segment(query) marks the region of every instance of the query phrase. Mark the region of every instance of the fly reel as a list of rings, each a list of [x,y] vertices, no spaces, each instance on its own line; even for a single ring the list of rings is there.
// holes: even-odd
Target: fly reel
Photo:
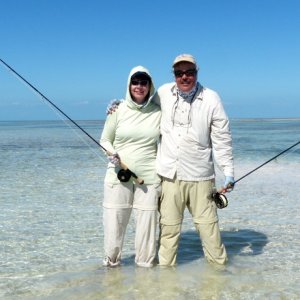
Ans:
[[[225,195],[218,192],[217,192],[213,194],[213,199],[216,204],[217,208],[222,209],[228,206],[228,201]]]
[[[132,173],[129,169],[123,170],[125,169],[120,169],[117,174],[118,179],[122,182],[128,182],[130,179],[132,175]]]

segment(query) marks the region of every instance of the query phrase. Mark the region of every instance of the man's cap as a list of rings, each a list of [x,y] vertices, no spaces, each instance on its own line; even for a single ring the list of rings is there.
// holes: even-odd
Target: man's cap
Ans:
[[[178,55],[175,59],[173,63],[173,67],[180,62],[189,62],[195,65],[198,70],[198,68],[197,63],[195,59],[192,55],[188,54],[180,54],[182,55]]]

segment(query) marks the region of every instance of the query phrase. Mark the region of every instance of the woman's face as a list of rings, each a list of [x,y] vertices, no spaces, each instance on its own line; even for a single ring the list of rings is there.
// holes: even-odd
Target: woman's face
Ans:
[[[141,104],[147,100],[146,97],[148,95],[150,88],[150,84],[149,80],[145,79],[137,78],[133,78],[131,79],[130,88],[130,92],[133,99],[136,103]]]

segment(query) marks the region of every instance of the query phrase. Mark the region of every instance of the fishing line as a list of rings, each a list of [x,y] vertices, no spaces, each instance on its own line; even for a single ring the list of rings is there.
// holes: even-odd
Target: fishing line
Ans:
[[[46,100],[46,103],[51,105],[52,109],[55,108],[56,112],[58,111],[61,114],[65,117],[73,124],[79,129],[87,136],[96,144],[109,155],[113,155],[107,150],[95,139],[84,129],[77,123],[72,119],[65,113],[55,104],[42,93],[22,76],[17,72],[14,69],[1,59],[0,58],[0,62],[9,70],[12,71],[14,75],[16,75],[18,79],[19,79],[25,83],[40,96],[42,97],[42,99]],[[120,165],[122,169],[119,171],[118,176],[119,180],[125,182],[130,180],[131,176],[140,184],[143,184],[144,182],[142,179],[138,178],[138,176],[129,169],[125,164],[120,161]]]
[[[218,208],[224,208],[228,205],[228,201],[225,195],[221,193],[228,191],[226,190],[232,189],[237,182],[239,182],[262,167],[269,163],[298,145],[299,143],[300,145],[300,141],[299,141],[287,148],[268,160],[252,170],[233,182],[234,183],[229,183],[229,185],[221,190],[217,192],[213,193],[213,198]]]
[[[51,103],[46,99],[48,101],[43,101],[45,100],[45,96],[43,95],[35,88],[25,80],[11,68],[0,59],[1,61],[10,72],[12,71],[14,76],[23,84],[27,87],[32,89],[33,88],[35,93],[38,95],[40,100],[44,100],[40,102],[42,102],[48,106],[63,122],[66,125],[75,133],[78,138],[86,144],[89,149],[105,163],[106,163],[106,161],[100,153],[95,151],[87,142],[82,136],[78,134],[78,132],[74,129],[68,121],[63,118],[61,113],[59,113]]]

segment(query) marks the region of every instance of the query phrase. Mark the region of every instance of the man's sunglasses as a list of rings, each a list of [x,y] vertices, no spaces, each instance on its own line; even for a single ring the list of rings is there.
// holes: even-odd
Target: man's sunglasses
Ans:
[[[131,80],[131,85],[138,86],[136,85],[145,86],[150,82],[147,80]]]
[[[185,71],[179,70],[174,70],[174,73],[175,77],[179,77],[178,78],[183,76],[184,75],[189,76],[187,77],[195,76],[197,74],[197,70],[195,69],[189,69]]]

